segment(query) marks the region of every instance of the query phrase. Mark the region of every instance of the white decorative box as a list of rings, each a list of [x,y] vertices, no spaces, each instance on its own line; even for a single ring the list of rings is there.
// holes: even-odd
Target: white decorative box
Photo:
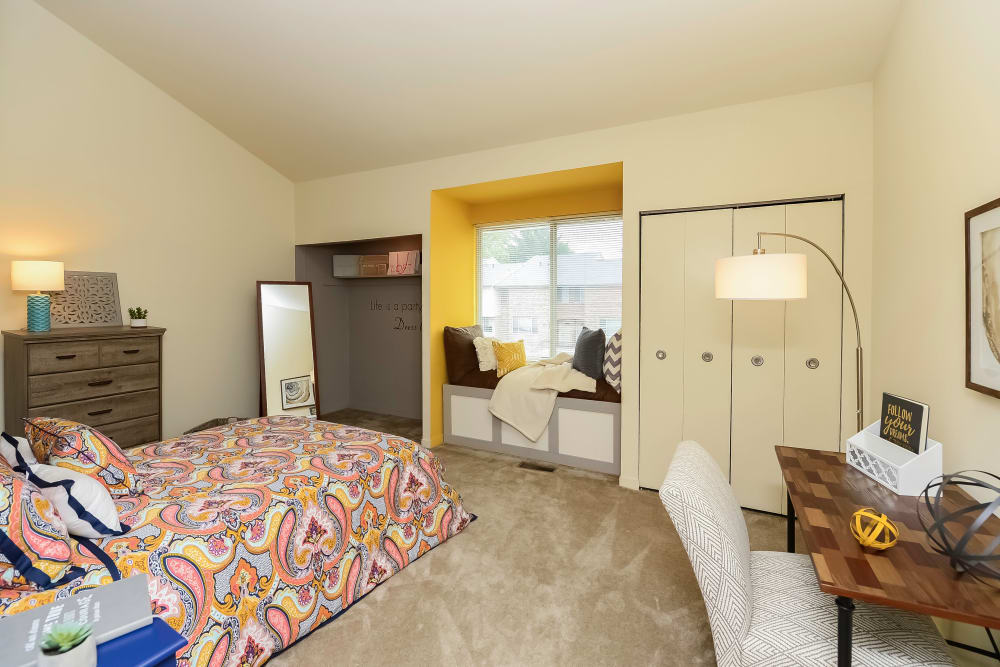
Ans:
[[[360,257],[357,255],[333,255],[333,277],[357,277],[359,274],[359,263]]]
[[[875,422],[847,440],[846,462],[898,495],[913,496],[919,495],[930,481],[942,474],[942,443],[928,438],[925,450],[919,455],[879,437],[880,422]]]

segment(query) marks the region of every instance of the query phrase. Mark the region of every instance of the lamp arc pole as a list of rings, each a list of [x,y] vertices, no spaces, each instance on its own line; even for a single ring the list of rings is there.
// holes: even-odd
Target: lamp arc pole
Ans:
[[[804,237],[792,234],[775,232],[757,232],[757,247],[752,254],[759,255],[766,254],[761,242],[761,236],[774,236],[794,239],[805,243],[811,246],[821,253],[829,262],[839,279],[848,298],[855,322],[857,342],[856,353],[857,390],[856,405],[857,431],[861,432],[864,428],[864,409],[863,404],[864,400],[863,381],[863,349],[860,323],[854,299],[842,272],[837,266],[833,259],[824,249],[814,242]]]

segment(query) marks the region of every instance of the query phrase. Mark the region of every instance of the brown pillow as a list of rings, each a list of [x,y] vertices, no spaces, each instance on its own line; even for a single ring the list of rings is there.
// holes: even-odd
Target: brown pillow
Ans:
[[[472,370],[480,370],[473,339],[483,335],[481,326],[474,325],[465,327],[445,327],[443,336],[446,366],[449,383],[454,384]]]

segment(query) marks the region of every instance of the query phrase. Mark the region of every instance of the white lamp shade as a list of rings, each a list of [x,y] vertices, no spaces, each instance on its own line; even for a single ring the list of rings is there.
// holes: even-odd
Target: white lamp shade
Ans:
[[[11,290],[16,291],[64,291],[64,262],[52,261],[26,261],[20,260],[11,262]]]
[[[807,266],[806,255],[795,253],[781,253],[729,257],[717,260],[715,270],[715,298],[737,300],[783,300],[804,299],[807,295]]]

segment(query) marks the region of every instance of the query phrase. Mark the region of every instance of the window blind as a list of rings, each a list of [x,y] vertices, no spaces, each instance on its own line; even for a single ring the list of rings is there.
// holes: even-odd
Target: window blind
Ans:
[[[582,327],[603,328],[609,337],[621,327],[622,219],[620,213],[609,215],[551,219],[477,227],[477,291],[478,320],[486,336],[508,341],[524,340],[527,357],[534,360],[553,356],[559,352],[572,353]]]

